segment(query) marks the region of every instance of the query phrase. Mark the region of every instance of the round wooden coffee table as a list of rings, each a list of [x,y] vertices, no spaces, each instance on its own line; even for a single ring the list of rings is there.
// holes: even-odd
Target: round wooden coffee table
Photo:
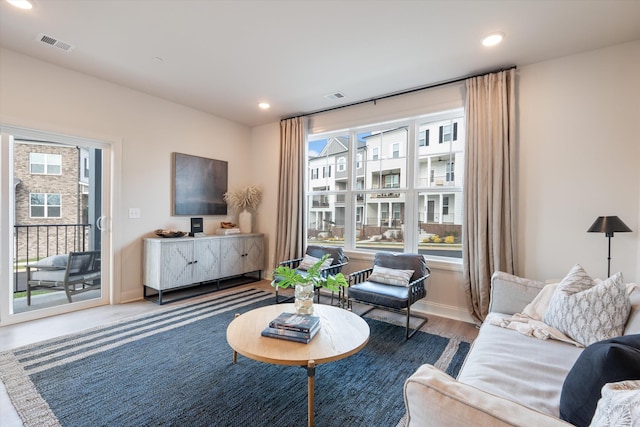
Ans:
[[[295,312],[294,304],[277,304],[256,309],[238,316],[231,322],[227,329],[227,340],[233,351],[233,362],[237,363],[237,353],[254,360],[281,365],[302,366],[307,368],[308,390],[308,426],[314,426],[314,384],[315,366],[321,364],[342,359],[354,354],[363,348],[368,341],[370,332],[368,324],[356,314],[340,308],[319,304],[314,304],[314,315],[320,317],[321,327],[315,337],[307,344],[280,339],[260,336],[262,332],[269,322],[283,312]]]

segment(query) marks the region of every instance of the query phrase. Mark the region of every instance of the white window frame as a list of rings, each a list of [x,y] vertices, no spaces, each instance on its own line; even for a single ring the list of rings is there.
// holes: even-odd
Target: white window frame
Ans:
[[[29,195],[29,218],[62,218],[62,193],[52,193],[31,192]],[[32,195],[40,194],[44,196],[44,205],[32,205]],[[60,203],[59,205],[49,205],[49,196],[58,196]],[[44,211],[42,216],[33,216],[33,207],[42,207]],[[52,208],[57,207],[59,210],[59,215],[55,216],[49,215],[49,211],[50,207]]]

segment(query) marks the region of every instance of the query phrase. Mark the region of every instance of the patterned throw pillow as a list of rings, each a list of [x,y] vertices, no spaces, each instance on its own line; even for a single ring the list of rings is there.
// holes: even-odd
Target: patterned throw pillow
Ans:
[[[622,335],[630,310],[630,301],[620,272],[615,275],[597,284],[584,270],[580,265],[575,265],[559,285],[551,300],[543,319],[544,323],[556,328],[574,340],[586,346],[599,341]]]
[[[414,272],[414,270],[403,270],[387,268],[374,265],[373,270],[368,279],[369,281],[398,286],[402,286],[407,287]]]
[[[305,254],[302,260],[296,269],[303,270],[307,270],[314,266],[320,259],[307,254]],[[322,264],[320,269],[322,270],[328,268],[331,264],[333,262],[333,258],[327,258]]]
[[[590,425],[593,427],[630,427],[640,425],[640,381],[636,380],[606,384],[602,389],[602,396],[597,405],[596,411]]]

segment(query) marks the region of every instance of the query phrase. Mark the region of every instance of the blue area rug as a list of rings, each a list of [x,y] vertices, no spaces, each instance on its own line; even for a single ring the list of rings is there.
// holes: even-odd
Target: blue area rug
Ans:
[[[226,328],[236,314],[273,303],[273,295],[260,290],[244,289],[225,296],[214,296],[206,300],[163,309],[156,313],[0,354],[0,375],[15,406],[26,425],[101,426],[306,426],[307,408],[306,369],[266,364],[238,356],[238,364],[232,364],[232,351],[226,341]],[[405,341],[403,327],[367,318],[371,331],[370,341],[363,350],[348,358],[316,367],[315,384],[315,426],[395,426],[404,414],[403,383],[421,364],[428,363],[439,366],[452,376],[456,375],[469,349],[469,343],[421,332]]]

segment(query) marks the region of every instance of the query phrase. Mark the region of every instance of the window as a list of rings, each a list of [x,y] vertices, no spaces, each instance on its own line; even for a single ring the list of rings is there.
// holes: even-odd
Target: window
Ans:
[[[389,174],[383,176],[383,184],[384,188],[399,188],[400,176],[399,174]]]
[[[429,128],[419,132],[419,147],[428,147],[429,145]]]
[[[38,153],[29,153],[30,173],[33,174],[61,175],[61,168],[62,156],[58,154]]]
[[[462,181],[461,170],[455,175],[455,163],[464,164],[464,138],[457,139],[458,129],[463,136],[464,112],[462,108],[453,110],[385,123],[368,125],[364,124],[337,134],[325,133],[309,134],[307,142],[310,151],[321,154],[308,157],[308,168],[331,164],[329,159],[332,155],[339,166],[343,157],[345,172],[325,179],[322,185],[307,186],[307,244],[342,246],[347,250],[370,252],[380,251],[411,252],[440,257],[463,258],[460,237],[462,233]],[[442,129],[443,144],[429,144],[429,133],[436,134]],[[445,129],[449,139],[444,144]],[[327,227],[328,218],[333,222]]]
[[[318,179],[318,168],[314,168],[312,169],[311,170],[311,179]]]
[[[322,169],[322,176],[323,178],[327,178],[331,177],[331,166],[324,166]]]
[[[30,216],[33,218],[61,218],[61,195],[53,193],[30,193]]]
[[[451,124],[440,126],[439,129],[439,143],[448,142],[457,140],[457,122],[454,122],[452,126]],[[453,138],[451,137],[453,132]]]
[[[446,181],[449,182],[453,182],[454,180],[454,163],[453,161],[449,161],[446,165]]]
[[[340,172],[344,172],[346,169],[346,158],[344,157],[339,157],[338,160],[337,171]]]

